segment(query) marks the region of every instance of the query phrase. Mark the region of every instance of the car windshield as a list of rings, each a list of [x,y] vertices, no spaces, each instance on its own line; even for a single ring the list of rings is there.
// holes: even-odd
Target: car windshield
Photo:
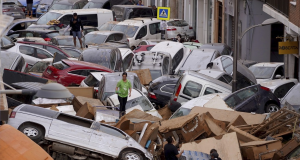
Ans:
[[[102,25],[99,29],[101,31],[108,31],[112,30],[112,28],[117,24],[110,23],[106,23]]]
[[[47,36],[50,38],[52,38],[60,35],[59,34],[58,32],[50,32],[52,33],[48,33]]]
[[[56,3],[55,5],[54,3],[50,9],[51,10],[68,10],[72,9],[72,5],[70,4],[62,4]]]
[[[74,46],[74,43],[72,39],[66,38],[64,39],[58,39],[57,41],[60,47],[61,46]],[[79,40],[77,38],[76,40],[76,44],[80,44]]]
[[[140,96],[140,97],[127,101],[126,106],[126,110],[131,108],[134,107],[139,106],[137,105],[141,106],[141,108],[145,111],[149,111],[153,109],[153,107],[146,97],[144,96]],[[115,107],[118,107],[118,109],[120,105],[119,104]]]
[[[115,27],[111,30],[115,31],[119,31],[124,33],[128,38],[132,38],[135,34],[137,31],[139,27],[130,25],[115,25]]]
[[[151,76],[154,81],[157,77],[158,78],[162,76],[162,74],[161,70],[150,70]]]
[[[63,14],[51,12],[48,12],[46,13],[39,18],[37,22],[38,25],[44,25],[42,24],[46,25],[50,20],[56,20]]]
[[[96,34],[87,34],[85,37],[85,44],[87,45],[100,44],[104,43],[107,38],[107,37],[106,35]]]
[[[208,62],[209,64],[212,58],[212,54],[206,54],[204,53],[202,54],[198,52],[197,53],[195,49],[189,56],[186,60],[184,64],[181,69],[182,70],[199,70],[206,69]]]
[[[261,66],[263,67],[257,66],[252,66],[248,69],[252,72],[256,79],[268,79],[272,77],[270,76],[272,76],[275,69],[275,67],[265,67]]]
[[[40,3],[41,4],[46,4],[50,5],[53,1],[54,0],[41,0]]]
[[[174,119],[175,118],[184,116],[188,115],[191,111],[191,109],[185,108],[179,108],[172,116],[170,119]]]
[[[168,26],[172,26],[181,27],[188,26],[188,23],[184,20],[174,20],[176,21],[171,21],[167,23]]]
[[[104,3],[105,2],[96,2],[98,3],[92,2],[88,2],[83,8],[83,9],[94,8],[102,8],[102,7]]]
[[[40,61],[36,63],[31,67],[32,68],[28,71],[30,72],[43,73],[46,69],[51,63],[50,61]]]

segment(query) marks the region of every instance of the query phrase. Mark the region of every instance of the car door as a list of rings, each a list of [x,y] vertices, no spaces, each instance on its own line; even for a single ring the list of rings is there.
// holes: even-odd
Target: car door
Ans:
[[[160,40],[161,38],[160,28],[159,25],[160,27],[160,22],[155,23],[149,24],[149,33],[147,37],[149,40]]]
[[[132,46],[137,46],[142,40],[146,40],[147,39],[147,35],[148,31],[147,25],[144,25],[144,26],[140,28],[141,29],[137,32],[136,36],[133,41],[131,45]]]
[[[92,125],[98,126],[96,128],[93,132],[90,141],[90,147],[94,148],[99,152],[100,152],[111,155],[115,157],[118,157],[118,155],[122,149],[130,145],[126,139],[127,139],[125,134],[117,129],[110,126],[100,124],[99,122],[94,122],[97,123]]]
[[[18,49],[20,51],[17,53],[21,53],[21,54],[24,58],[26,62],[27,62],[30,67],[34,65],[37,62],[41,60],[39,59],[34,56],[35,54],[35,48],[31,46],[21,45],[20,45]]]
[[[246,112],[256,112],[258,109],[257,100],[259,95],[257,94],[258,92],[258,88],[257,86],[253,86],[242,90],[241,91],[236,93],[235,95],[238,100],[239,98],[239,103],[237,104],[236,105],[234,109],[237,111]]]
[[[53,119],[53,120],[49,129],[48,134],[48,138],[57,141],[62,141],[62,142],[71,144],[88,148],[90,148],[89,144],[93,131],[94,130],[90,128],[91,126],[93,121],[89,121],[89,120],[69,115],[62,113],[58,115],[57,119]]]

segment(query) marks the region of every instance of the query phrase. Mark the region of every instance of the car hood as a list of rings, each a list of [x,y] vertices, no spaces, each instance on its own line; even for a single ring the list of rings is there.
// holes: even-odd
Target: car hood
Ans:
[[[260,84],[262,82],[264,82],[268,80],[269,79],[256,79],[257,83]]]

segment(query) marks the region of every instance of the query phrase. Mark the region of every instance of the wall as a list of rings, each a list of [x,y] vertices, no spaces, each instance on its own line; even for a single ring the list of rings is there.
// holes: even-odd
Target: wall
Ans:
[[[296,3],[296,5],[290,4],[289,9],[290,9],[289,16],[289,21],[291,21],[291,22],[299,27],[300,27],[300,0],[297,0]]]
[[[240,51],[241,58],[244,59],[251,60],[259,62],[269,62],[270,60],[270,45],[271,39],[270,41],[271,33],[271,26],[269,25],[270,26],[258,27],[257,27],[253,29],[248,32],[247,33],[242,40]],[[261,24],[265,19],[272,18],[262,10],[263,2],[262,2],[258,0],[248,0],[249,8],[244,2],[246,1],[240,1],[239,10],[239,20],[240,18],[239,27],[239,35],[241,35],[243,31],[247,29],[249,27],[257,24]],[[250,11],[249,13],[249,9],[250,7]]]

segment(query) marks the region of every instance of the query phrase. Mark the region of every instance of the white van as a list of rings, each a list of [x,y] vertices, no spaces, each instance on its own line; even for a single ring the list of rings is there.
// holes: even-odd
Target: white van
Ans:
[[[111,10],[101,9],[76,9],[72,10],[53,10],[48,12],[44,14],[37,20],[37,24],[40,25],[45,25],[51,20],[59,20],[66,28],[70,23],[71,18],[72,20],[73,14],[73,13],[77,13],[78,17],[80,18],[83,25],[86,26],[100,27],[100,26],[109,21],[113,21],[113,13]]]
[[[114,31],[119,31],[123,32],[127,36],[130,48],[131,47],[136,48],[142,40],[161,40],[160,22],[161,21],[154,18],[133,18],[135,19],[131,19],[123,21],[114,26],[115,27],[111,30]]]
[[[194,98],[202,96],[217,93],[232,93],[232,87],[229,85],[225,83],[203,74],[192,71],[186,71],[180,78],[177,83],[173,94],[171,98],[171,99],[180,103],[186,102]]]

